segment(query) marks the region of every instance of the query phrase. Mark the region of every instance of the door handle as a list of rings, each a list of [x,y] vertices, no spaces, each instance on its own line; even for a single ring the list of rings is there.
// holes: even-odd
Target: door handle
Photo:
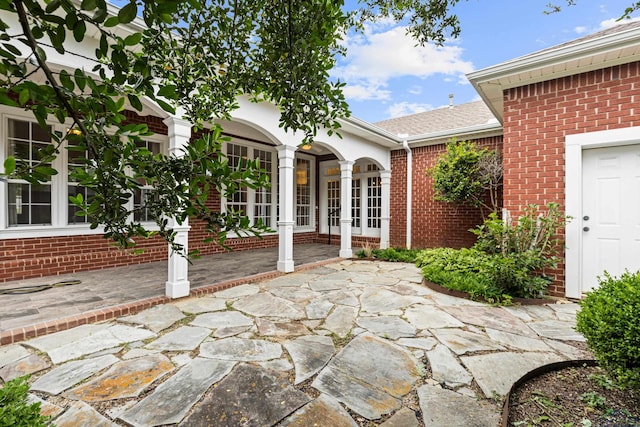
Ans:
[[[584,232],[588,232],[590,230],[589,227],[583,227],[583,230]]]

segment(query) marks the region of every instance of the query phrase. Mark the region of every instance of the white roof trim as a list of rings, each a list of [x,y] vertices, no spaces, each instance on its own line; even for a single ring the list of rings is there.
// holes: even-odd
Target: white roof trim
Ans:
[[[467,74],[467,77],[495,115],[501,120],[503,116],[502,94],[503,90],[540,82],[636,61],[640,52],[640,27],[634,27],[626,30],[552,48],[504,62],[490,67]]]

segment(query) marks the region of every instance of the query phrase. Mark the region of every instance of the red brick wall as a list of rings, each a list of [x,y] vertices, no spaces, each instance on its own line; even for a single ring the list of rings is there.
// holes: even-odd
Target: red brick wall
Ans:
[[[514,216],[519,214],[524,206],[531,204],[544,205],[550,202],[565,203],[564,178],[565,174],[564,145],[566,135],[622,128],[640,125],[640,117],[635,112],[640,93],[640,63],[636,62],[577,75],[511,89],[504,92],[504,205]],[[564,265],[555,272],[555,283],[550,291],[558,295],[564,295]]]
[[[412,247],[417,248],[440,247],[450,247],[457,248],[471,246],[475,241],[475,236],[467,230],[483,222],[479,209],[463,207],[457,207],[451,204],[434,200],[434,192],[431,178],[427,175],[426,171],[435,165],[436,159],[447,149],[443,143],[430,146],[412,148],[413,163],[412,178],[413,185],[412,192]],[[406,178],[407,172],[406,163],[407,155],[405,151],[398,150],[392,152],[391,159],[392,178],[391,187],[391,213],[390,240],[392,246],[404,247],[406,240]],[[501,150],[502,146],[502,137],[493,137],[475,140],[481,146]]]

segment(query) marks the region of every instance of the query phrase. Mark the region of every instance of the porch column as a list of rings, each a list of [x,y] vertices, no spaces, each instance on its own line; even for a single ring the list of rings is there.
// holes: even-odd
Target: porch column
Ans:
[[[340,196],[341,200],[340,219],[340,224],[341,246],[339,256],[343,258],[350,258],[353,256],[352,247],[352,179],[352,173],[354,162],[346,160],[345,161],[339,161],[341,173],[341,183]]]
[[[380,249],[387,249],[389,246],[390,224],[390,193],[391,171],[387,170],[380,171],[381,185],[381,218],[380,241]]]
[[[290,272],[294,271],[293,249],[293,229],[295,224],[294,211],[294,160],[297,147],[293,146],[283,145],[277,147],[279,163],[279,217],[277,222],[279,235],[279,256],[277,264],[277,270],[283,272]]]
[[[165,285],[165,295],[171,298],[178,298],[188,296],[190,292],[190,283],[188,279],[188,261],[182,254],[174,253],[169,246],[168,271],[168,279]],[[175,117],[169,117],[163,121],[168,126],[169,144],[169,155],[180,157],[183,156],[182,148],[188,145],[191,135],[191,124],[185,120]],[[174,217],[169,220],[169,227],[173,229],[176,233],[175,241],[183,246],[184,254],[188,254],[188,235],[190,228],[187,217],[180,225]]]

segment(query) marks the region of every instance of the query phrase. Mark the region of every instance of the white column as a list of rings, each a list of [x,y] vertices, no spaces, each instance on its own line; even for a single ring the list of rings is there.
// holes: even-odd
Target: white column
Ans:
[[[353,161],[339,161],[341,173],[341,185],[340,196],[341,200],[340,221],[340,226],[341,244],[339,256],[343,258],[349,258],[353,257],[352,246],[352,179]]]
[[[294,160],[297,147],[293,146],[283,145],[277,147],[279,163],[279,217],[277,222],[279,235],[279,256],[277,264],[277,270],[283,272],[290,272],[294,271],[293,249],[293,229],[295,224],[294,211],[294,194],[295,190],[294,181]]]
[[[390,222],[390,195],[391,171],[387,170],[380,171],[381,185],[381,219],[380,242],[380,249],[385,249],[389,248]]]
[[[188,235],[190,227],[186,218],[180,225],[173,217],[169,221],[169,225],[176,233],[175,241],[183,247],[184,254],[174,253],[169,246],[168,273],[168,279],[165,285],[165,293],[167,297],[174,298],[178,298],[188,296],[190,292],[190,283],[188,279],[188,262],[184,255],[188,254]],[[168,126],[169,144],[169,155],[180,157],[183,155],[182,148],[189,144],[191,133],[191,124],[185,120],[175,117],[169,117],[163,121]]]

